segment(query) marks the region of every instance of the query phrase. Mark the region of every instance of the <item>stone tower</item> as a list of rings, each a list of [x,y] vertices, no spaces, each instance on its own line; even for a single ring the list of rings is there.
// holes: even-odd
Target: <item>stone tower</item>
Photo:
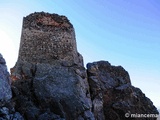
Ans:
[[[92,114],[91,109],[91,102],[89,90],[89,86],[87,80],[87,74],[85,69],[83,66],[83,60],[81,55],[77,51],[75,35],[74,29],[72,25],[66,17],[55,14],[52,14],[41,12],[35,13],[29,15],[23,19],[23,23],[21,39],[18,60],[15,66],[11,71],[11,75],[12,83],[15,89],[15,98],[19,100],[16,101],[17,107],[20,110],[25,108],[24,114],[29,120],[34,119],[38,119],[35,117],[39,116],[39,119],[44,119],[42,115],[47,114],[52,118],[44,118],[47,119],[54,119],[55,115],[68,120],[77,120],[83,117],[87,117],[89,119],[94,120],[93,112]],[[26,109],[26,106],[26,104],[22,104],[20,107],[18,101],[29,104]],[[38,110],[34,114],[30,109]],[[16,94],[18,90],[19,94]],[[34,106],[31,109],[30,106]]]
[[[30,62],[35,63],[48,63],[52,64],[56,63],[56,61],[60,62],[67,64],[82,64],[82,59],[80,55],[77,51],[75,36],[75,34],[73,26],[65,16],[60,16],[56,14],[51,14],[42,12],[40,13],[35,13],[31,14],[23,19],[23,23],[21,39],[18,60]]]

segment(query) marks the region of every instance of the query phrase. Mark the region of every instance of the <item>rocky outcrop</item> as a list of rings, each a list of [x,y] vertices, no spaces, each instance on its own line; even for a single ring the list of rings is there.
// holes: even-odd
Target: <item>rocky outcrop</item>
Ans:
[[[2,55],[0,53],[0,120],[23,120],[23,118],[20,114],[20,113],[15,111],[14,106],[12,104],[11,99],[12,95],[11,88],[11,82],[8,71],[7,70],[6,63]]]
[[[11,80],[10,80],[8,71],[7,70],[6,63],[2,55],[0,53],[0,101],[4,101],[8,100],[12,97],[11,88],[10,83],[11,85]]]
[[[158,114],[157,110],[149,98],[146,97],[139,88],[136,88],[133,86],[131,84],[128,72],[123,69],[123,67],[119,66],[112,66],[109,62],[105,61],[98,61],[100,62],[96,62],[87,64],[88,80],[90,88],[92,103],[93,107],[92,109],[96,119],[99,120],[103,119],[114,120],[123,120],[131,118],[130,114]],[[147,118],[150,120],[156,120],[156,118]],[[146,120],[146,118],[141,118],[141,120]],[[131,119],[135,119],[137,118],[133,118]]]
[[[132,86],[128,73],[120,66],[116,67],[105,61],[101,61],[87,64],[87,71],[83,65],[83,57],[78,53],[76,43],[75,35],[73,26],[65,16],[60,16],[56,14],[52,14],[41,12],[31,14],[23,19],[23,26],[18,59],[16,65],[11,69],[12,89],[13,96],[12,98],[12,102],[16,111],[20,112],[23,116],[25,120],[118,120],[131,119],[125,117],[125,113],[152,113],[157,114],[157,110],[149,99],[145,97],[141,90]]]

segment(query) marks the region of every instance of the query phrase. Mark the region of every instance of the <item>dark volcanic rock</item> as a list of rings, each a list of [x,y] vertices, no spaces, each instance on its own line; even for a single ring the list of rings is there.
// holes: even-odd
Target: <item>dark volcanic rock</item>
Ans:
[[[12,97],[11,86],[10,87],[11,81],[9,77],[9,74],[7,70],[6,63],[1,54],[0,55],[0,101],[4,101],[8,100]]]
[[[74,29],[70,22],[66,17],[55,14],[50,14],[41,12],[43,13],[35,13],[25,17],[23,21],[23,25],[21,41],[18,60],[15,66],[11,71],[12,75],[11,74],[13,89],[14,97],[16,104],[16,109],[22,113],[28,120],[32,119],[33,120],[40,119],[40,120],[45,118],[50,120],[54,119],[58,119],[77,120],[81,118],[88,119],[95,119],[91,111],[91,101],[89,92],[89,88],[87,80],[87,76],[85,68],[83,66],[83,59],[81,55],[77,52]]]
[[[121,120],[130,119],[126,117],[125,116],[126,113],[141,114],[158,114],[157,110],[151,101],[143,94],[141,90],[132,86],[130,80],[127,70],[126,72],[121,66],[115,67],[117,66],[111,66],[109,62],[103,61],[98,61],[100,62],[89,63],[87,66],[88,77],[89,87],[90,85],[91,98],[93,103],[93,107],[92,109],[96,119],[99,120],[105,120],[103,119],[112,120]],[[156,120],[156,118],[149,118],[149,120]],[[146,120],[146,118],[141,118],[141,120]],[[133,118],[131,119],[135,119],[137,118]]]

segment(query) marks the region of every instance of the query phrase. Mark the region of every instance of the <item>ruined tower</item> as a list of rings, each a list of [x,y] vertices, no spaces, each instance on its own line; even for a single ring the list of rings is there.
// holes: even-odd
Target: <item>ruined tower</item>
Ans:
[[[78,64],[82,64],[82,60],[80,55],[77,51],[75,36],[75,34],[73,26],[65,16],[60,16],[56,14],[50,14],[42,12],[40,13],[35,13],[23,18],[23,22],[21,39],[18,60],[36,63],[48,63],[53,64],[57,61],[60,62],[65,62],[65,64],[74,64],[72,63]]]
[[[66,17],[55,14],[51,14],[42,12],[37,12],[24,17],[23,22],[22,32],[20,45],[19,54],[17,62],[15,66],[11,71],[12,85],[16,88],[14,97],[17,99],[16,104],[18,105],[21,100],[25,103],[31,104],[31,106],[35,106],[32,108],[42,112],[37,112],[33,114],[32,112],[27,115],[31,108],[23,104],[16,108],[20,109],[26,108],[23,114],[26,116],[30,116],[26,119],[35,119],[38,115],[40,120],[41,114],[49,114],[53,117],[53,113],[57,115],[61,118],[64,118],[69,120],[74,119],[79,119],[86,116],[92,120],[94,120],[94,117],[91,111],[91,102],[89,90],[89,86],[87,80],[87,74],[85,69],[83,65],[83,60],[81,55],[77,51],[75,35],[74,29],[72,25]],[[19,93],[20,94],[16,94],[18,89]],[[18,97],[22,95],[22,98]]]

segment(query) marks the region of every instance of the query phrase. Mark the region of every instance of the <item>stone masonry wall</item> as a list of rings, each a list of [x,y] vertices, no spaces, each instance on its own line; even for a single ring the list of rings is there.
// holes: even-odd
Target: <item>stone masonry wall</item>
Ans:
[[[77,51],[75,36],[74,29],[72,25],[69,21],[65,16],[60,16],[56,14],[50,14],[42,12],[39,14],[40,13],[35,13],[23,18],[23,24],[21,40],[19,54],[19,60],[37,63],[55,63],[56,59],[58,61],[62,61],[69,62],[73,64],[74,63],[78,64],[79,62],[83,63],[81,62],[83,61],[79,61],[79,54]]]

